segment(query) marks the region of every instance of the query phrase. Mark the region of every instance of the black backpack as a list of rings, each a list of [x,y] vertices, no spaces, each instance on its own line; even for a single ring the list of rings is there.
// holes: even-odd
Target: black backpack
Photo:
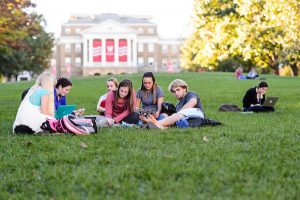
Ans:
[[[169,116],[177,112],[176,109],[176,107],[171,103],[167,102],[163,102],[162,104],[162,108],[161,113],[165,113]]]

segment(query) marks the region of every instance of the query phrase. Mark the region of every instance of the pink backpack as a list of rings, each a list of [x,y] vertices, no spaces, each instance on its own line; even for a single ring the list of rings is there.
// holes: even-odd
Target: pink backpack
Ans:
[[[74,115],[69,114],[71,115],[67,115],[60,119],[47,119],[47,121],[42,124],[41,128],[46,131],[48,131],[51,133],[62,133],[80,135],[84,135],[93,133],[97,133],[97,129],[96,124],[94,119],[81,117],[77,117]]]

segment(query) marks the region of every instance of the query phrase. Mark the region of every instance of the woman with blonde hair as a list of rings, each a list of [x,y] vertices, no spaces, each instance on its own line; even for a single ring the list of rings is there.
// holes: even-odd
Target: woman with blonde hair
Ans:
[[[55,85],[57,81],[55,76],[49,72],[43,72],[37,79],[34,85],[31,87],[21,103],[18,109],[17,115],[13,125],[13,133],[37,133],[42,131],[41,126],[43,122],[50,118],[54,118],[54,95],[53,93]]]
[[[102,115],[106,114],[105,113],[105,109],[107,94],[112,91],[116,91],[118,88],[119,83],[117,79],[115,78],[109,78],[106,82],[107,89],[107,93],[106,93],[99,98],[97,105],[97,110],[96,108],[97,112],[98,112]]]

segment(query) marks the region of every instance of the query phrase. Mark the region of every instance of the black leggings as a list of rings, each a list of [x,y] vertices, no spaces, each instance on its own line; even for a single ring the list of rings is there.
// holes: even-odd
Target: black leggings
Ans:
[[[248,108],[244,108],[244,112],[250,112],[248,111],[259,112],[273,112],[276,110],[272,107],[268,107],[264,106],[257,105],[259,106],[252,106]]]
[[[137,124],[139,120],[139,114],[135,112],[133,112],[131,113],[125,117],[122,121],[123,121],[129,124]]]

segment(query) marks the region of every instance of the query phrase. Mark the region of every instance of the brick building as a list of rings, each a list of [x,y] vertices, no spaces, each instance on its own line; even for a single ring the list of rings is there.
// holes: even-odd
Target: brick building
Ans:
[[[131,73],[148,70],[153,71],[180,71],[180,46],[184,40],[180,39],[174,40],[168,39],[163,39],[158,36],[157,29],[157,25],[151,22],[151,16],[132,16],[112,14],[101,14],[99,15],[72,15],[67,23],[61,25],[61,36],[57,39],[56,44],[53,50],[53,56],[51,60],[51,70],[59,76],[86,76],[110,74]]]

